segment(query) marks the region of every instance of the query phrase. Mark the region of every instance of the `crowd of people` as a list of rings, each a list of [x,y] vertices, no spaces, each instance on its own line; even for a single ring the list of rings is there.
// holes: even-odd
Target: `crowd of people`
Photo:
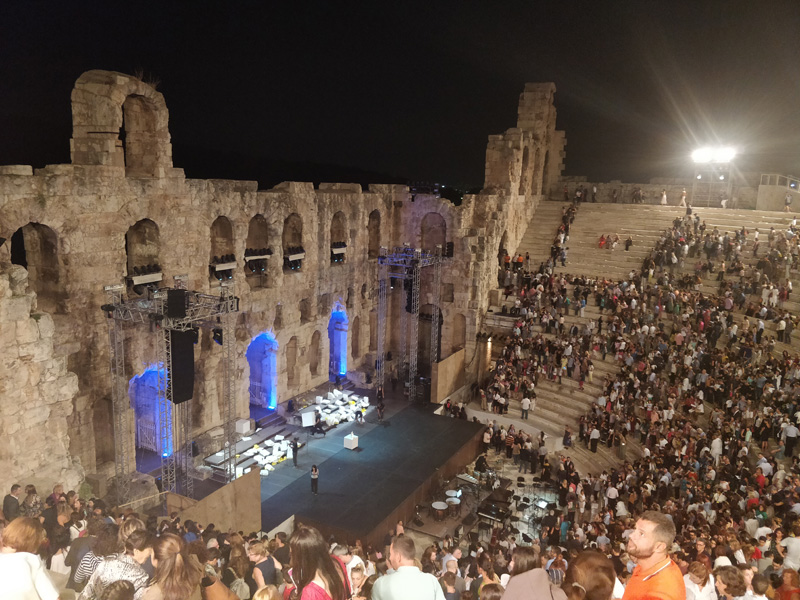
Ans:
[[[602,392],[578,424],[577,442],[596,452],[599,443],[615,447],[630,439],[640,443],[643,456],[608,472],[578,475],[566,457],[552,459],[558,466],[541,472],[557,485],[559,514],[549,515],[542,527],[541,544],[569,550],[594,545],[611,555],[622,581],[634,570],[628,541],[635,530],[634,515],[657,508],[673,522],[677,533],[669,554],[685,576],[687,590],[697,596],[715,596],[714,572],[725,596],[760,595],[783,598],[797,595],[800,554],[800,470],[795,452],[800,414],[800,357],[788,348],[778,351],[775,342],[790,344],[796,319],[783,307],[791,293],[790,273],[799,253],[795,220],[785,232],[769,231],[763,255],[759,232],[742,229],[732,234],[709,229],[688,209],[686,218],[677,219],[645,260],[641,270],[620,281],[554,275],[554,255],[535,273],[525,273],[512,309],[518,316],[481,397],[491,399],[496,412],[507,411],[512,401],[526,417],[540,378],[557,381],[569,376],[581,383],[591,377],[593,362],[611,356],[617,370],[602,381]],[[484,440],[503,438],[496,451],[528,444],[530,436],[493,425]],[[582,316],[587,302],[595,303],[601,317],[571,324],[565,319],[571,309]],[[710,295],[700,291],[704,275],[721,272],[718,294]],[[705,255],[693,278],[675,273],[685,260]],[[745,250],[760,260],[754,267],[743,264]],[[777,323],[777,337],[765,334],[765,321]],[[530,466],[541,468],[536,450]],[[563,441],[572,442],[568,431]]]
[[[419,551],[400,523],[379,548],[325,538],[315,528],[298,524],[293,532],[268,539],[261,533],[223,532],[174,515],[163,520],[129,511],[109,511],[100,499],[85,500],[59,485],[43,500],[34,486],[14,485],[4,499],[0,538],[0,597],[51,600],[71,592],[80,600],[181,600],[189,598],[339,600],[444,599],[448,600],[664,598],[668,600],[734,598],[800,600],[800,462],[795,453],[800,431],[800,355],[776,343],[791,344],[795,319],[784,306],[791,296],[791,272],[799,253],[796,222],[784,232],[769,231],[763,254],[759,231],[711,232],[695,215],[677,219],[641,264],[622,281],[555,274],[558,262],[565,263],[569,233],[578,205],[565,208],[548,260],[532,271],[529,257],[516,256],[500,274],[508,295],[513,295],[515,322],[479,395],[482,408],[501,415],[512,406],[535,427],[538,384],[545,380],[557,385],[572,378],[580,389],[601,389],[588,412],[561,439],[564,449],[580,443],[594,453],[601,444],[613,449],[634,441],[642,453],[610,470],[580,474],[566,453],[548,452],[545,435],[492,423],[484,433],[484,448],[513,460],[522,475],[529,471],[554,485],[558,501],[535,526],[539,535],[523,544],[510,524],[495,528],[489,541],[449,539]],[[703,276],[717,273],[718,294],[702,292]],[[699,261],[692,277],[680,273],[687,259]],[[614,365],[602,378],[594,376],[599,360]],[[759,260],[755,267],[743,264],[746,250]],[[465,407],[452,405],[448,412],[466,419]],[[600,314],[596,320],[584,315],[591,302]],[[777,337],[765,333],[768,321],[776,322]]]

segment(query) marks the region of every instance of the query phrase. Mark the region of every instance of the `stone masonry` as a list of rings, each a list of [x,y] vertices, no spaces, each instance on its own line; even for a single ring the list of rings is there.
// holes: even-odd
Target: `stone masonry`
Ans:
[[[497,252],[501,241],[513,252],[524,233],[547,186],[558,180],[563,160],[564,134],[555,130],[554,84],[528,84],[520,97],[518,126],[488,139],[485,190],[465,198],[459,208],[440,198],[410,194],[406,186],[323,183],[286,182],[268,190],[258,190],[255,181],[188,180],[181,169],[173,166],[166,103],[162,94],[133,76],[105,71],[88,71],[78,79],[72,94],[73,132],[70,163],[37,169],[15,165],[0,167],[0,263],[0,426],[6,438],[0,453],[0,489],[30,481],[45,488],[60,481],[72,488],[88,474],[102,478],[113,474],[114,444],[110,402],[108,322],[100,307],[106,300],[102,286],[126,281],[135,265],[160,264],[164,285],[172,285],[173,275],[188,274],[188,288],[215,294],[219,284],[208,272],[215,255],[234,254],[237,263],[234,280],[241,310],[236,325],[236,415],[248,418],[249,365],[244,355],[253,337],[270,330],[278,341],[278,399],[282,402],[328,380],[328,323],[334,304],[343,306],[349,319],[348,371],[370,372],[376,356],[377,249],[407,243],[420,248],[453,241],[454,257],[443,273],[441,357],[465,347],[468,365],[478,349],[474,336],[480,330],[497,274]],[[196,347],[192,430],[202,455],[218,450],[221,442],[221,349],[204,330]],[[126,331],[126,376],[139,375],[155,359],[154,336],[147,327],[128,327]],[[253,276],[245,269],[245,248],[271,248],[264,276]],[[404,305],[403,290],[392,293],[387,349],[398,350],[393,328]],[[298,244],[306,251],[301,271],[283,270],[283,255]],[[332,264],[329,251],[333,242],[346,242],[346,261]],[[421,305],[430,303],[430,291],[423,280]],[[430,342],[421,335],[421,355]]]

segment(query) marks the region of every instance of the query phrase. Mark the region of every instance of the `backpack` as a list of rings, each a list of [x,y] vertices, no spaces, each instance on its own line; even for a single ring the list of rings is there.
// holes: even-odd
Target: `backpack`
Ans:
[[[251,596],[250,588],[242,577],[238,577],[234,570],[229,568],[229,570],[235,577],[229,586],[229,589],[241,600],[248,600]]]

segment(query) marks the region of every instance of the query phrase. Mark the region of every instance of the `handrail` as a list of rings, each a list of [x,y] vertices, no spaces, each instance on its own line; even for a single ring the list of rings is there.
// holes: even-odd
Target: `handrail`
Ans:
[[[169,492],[159,492],[159,493],[148,497],[140,498],[124,504],[117,506],[118,510],[119,509],[149,500],[156,498],[159,498],[166,495]]]

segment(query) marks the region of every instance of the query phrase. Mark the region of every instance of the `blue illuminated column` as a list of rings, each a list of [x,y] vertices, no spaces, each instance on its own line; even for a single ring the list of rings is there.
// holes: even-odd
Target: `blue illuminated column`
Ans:
[[[278,344],[272,332],[264,332],[254,338],[248,348],[246,355],[250,368],[250,393],[251,403],[260,406],[273,410],[277,407],[277,358]]]
[[[160,439],[161,428],[159,406],[159,401],[163,396],[164,390],[159,388],[159,369],[163,371],[163,365],[150,365],[142,374],[134,376],[130,381],[129,388],[129,397],[131,398],[136,418],[136,447],[144,448],[165,456],[171,456],[173,452],[173,439],[171,430],[167,439]],[[169,404],[168,409],[171,413],[173,407]]]

